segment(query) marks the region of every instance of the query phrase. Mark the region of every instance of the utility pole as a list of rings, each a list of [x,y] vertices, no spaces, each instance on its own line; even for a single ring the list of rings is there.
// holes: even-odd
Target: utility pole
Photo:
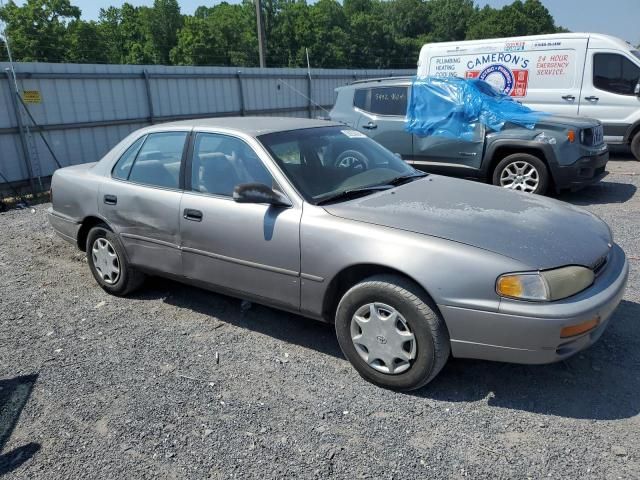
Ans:
[[[259,56],[259,63],[261,68],[266,68],[266,44],[261,4],[261,0],[255,0],[256,11],[257,29],[258,40]]]

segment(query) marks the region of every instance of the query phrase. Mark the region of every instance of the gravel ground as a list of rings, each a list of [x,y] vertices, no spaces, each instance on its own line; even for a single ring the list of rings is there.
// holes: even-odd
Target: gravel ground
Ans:
[[[566,362],[544,366],[525,366],[452,359],[434,382],[416,393],[402,394],[379,389],[363,381],[341,355],[332,327],[256,305],[243,314],[240,301],[155,278],[133,297],[121,299],[107,295],[94,282],[82,254],[55,236],[45,220],[46,205],[0,214],[0,474],[12,478],[477,478],[533,478],[640,479],[640,191],[640,164],[622,156],[609,164],[611,175],[601,184],[560,198],[588,209],[604,218],[631,259],[632,272],[627,293],[612,323],[598,344]]]

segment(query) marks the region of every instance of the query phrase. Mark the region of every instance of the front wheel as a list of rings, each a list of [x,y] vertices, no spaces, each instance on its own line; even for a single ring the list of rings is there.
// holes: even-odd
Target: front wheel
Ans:
[[[123,247],[118,237],[104,224],[98,224],[88,232],[86,247],[87,261],[91,271],[98,284],[106,291],[114,295],[121,296],[127,295],[139,287],[144,281],[144,274],[136,270],[130,266]]]
[[[396,390],[412,390],[422,387],[433,379],[445,365],[450,353],[450,345],[448,331],[434,304],[424,291],[412,282],[401,277],[390,275],[381,275],[371,277],[355,285],[344,294],[337,308],[335,326],[339,344],[345,356],[363,378],[379,386]]]
[[[494,185],[509,189],[522,191],[527,193],[542,194],[546,193],[549,183],[549,175],[547,167],[544,162],[534,155],[523,153],[516,153],[506,157],[499,162],[494,171],[492,180]]]
[[[637,132],[631,141],[630,145],[632,153],[636,159],[636,160],[640,161],[640,132]]]

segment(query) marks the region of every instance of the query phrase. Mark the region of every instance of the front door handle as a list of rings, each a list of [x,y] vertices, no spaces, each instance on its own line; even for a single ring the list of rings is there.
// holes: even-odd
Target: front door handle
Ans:
[[[183,213],[183,217],[187,220],[199,222],[201,222],[203,218],[203,214],[201,211],[193,209],[185,209]]]
[[[590,101],[599,101],[599,97],[593,96],[589,96],[584,98],[587,100]]]
[[[117,196],[113,195],[106,194],[103,198],[104,203],[108,205],[116,205],[117,203]]]
[[[567,101],[575,101],[575,96],[568,94],[570,95],[565,95],[561,97],[563,99]]]
[[[369,123],[365,125],[364,124],[362,128],[370,130],[376,129],[377,127],[376,123],[370,122]]]
[[[475,152],[459,152],[459,155],[467,157],[473,157],[477,156],[477,153]]]

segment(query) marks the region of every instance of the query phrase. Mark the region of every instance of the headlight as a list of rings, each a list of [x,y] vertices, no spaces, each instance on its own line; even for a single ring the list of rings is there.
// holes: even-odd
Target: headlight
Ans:
[[[586,267],[574,266],[570,266],[542,272],[519,273],[502,275],[498,278],[496,284],[496,292],[503,297],[535,301],[551,301],[558,300],[572,296],[589,287],[593,282],[595,278],[594,272]]]
[[[542,133],[538,135],[533,139],[536,141],[542,143],[552,144],[553,145],[557,143],[556,139],[557,138],[546,135],[543,131]]]

